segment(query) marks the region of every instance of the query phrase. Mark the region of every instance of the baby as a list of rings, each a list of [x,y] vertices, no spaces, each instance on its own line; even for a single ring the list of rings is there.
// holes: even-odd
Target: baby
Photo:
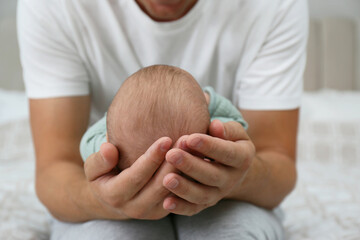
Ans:
[[[174,142],[182,136],[194,133],[201,133],[206,134],[211,120],[218,119],[223,122],[232,121],[237,121],[247,128],[247,124],[243,119],[239,111],[227,99],[217,95],[211,87],[204,88],[205,94],[195,79],[187,72],[179,68],[165,65],[154,65],[140,70],[126,79],[116,94],[105,116],[86,131],[81,141],[80,150],[84,162],[92,153],[99,151],[101,143],[108,141],[116,146],[120,154],[119,169],[122,170],[128,167],[137,159],[159,138],[165,136],[170,137]]]

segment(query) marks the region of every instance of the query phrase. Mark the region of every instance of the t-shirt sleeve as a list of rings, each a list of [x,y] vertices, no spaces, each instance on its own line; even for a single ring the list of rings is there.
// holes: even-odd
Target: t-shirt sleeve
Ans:
[[[18,27],[18,35],[23,74],[27,94],[29,98],[42,98],[89,95],[89,80],[87,72],[77,51],[76,45],[71,37],[71,31],[64,14],[62,5],[64,1],[32,0],[19,0],[17,17]]]
[[[308,9],[306,0],[281,0],[279,5],[268,32],[262,45],[247,69],[238,77],[235,92],[235,99],[236,103],[240,109],[261,110],[279,110],[294,109],[300,106],[303,86],[303,76],[306,60],[306,47],[308,32]]]
[[[216,93],[212,87],[208,86],[204,88],[204,91],[208,93],[210,97],[210,100],[208,108],[209,110],[211,121],[217,119],[223,122],[235,121],[238,122],[246,129],[248,128],[248,124],[247,123],[242,116],[242,115],[237,109],[229,100],[222,96]]]
[[[88,129],[83,136],[80,143],[80,153],[83,160],[84,161],[92,154],[99,151],[100,150],[100,146],[107,141],[106,138],[106,116],[102,118]]]

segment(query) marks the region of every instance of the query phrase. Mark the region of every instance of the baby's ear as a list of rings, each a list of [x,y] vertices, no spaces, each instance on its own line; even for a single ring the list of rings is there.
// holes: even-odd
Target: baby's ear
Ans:
[[[108,135],[106,131],[106,141],[109,142]]]

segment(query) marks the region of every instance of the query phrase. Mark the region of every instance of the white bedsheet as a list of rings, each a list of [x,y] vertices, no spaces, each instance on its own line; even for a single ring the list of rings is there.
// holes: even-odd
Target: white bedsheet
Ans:
[[[49,229],[49,216],[46,210],[36,197],[34,189],[34,153],[31,142],[30,129],[27,118],[22,120],[12,120],[12,122],[0,125],[0,217],[0,239],[48,239]]]
[[[360,176],[360,93],[354,93],[344,94],[328,91],[320,93],[305,95],[299,134],[298,184],[296,188],[282,204],[285,211],[285,226],[287,239],[296,240],[319,240],[344,239],[351,240],[360,239]],[[27,114],[26,100],[23,93],[4,91],[0,89],[0,239],[48,239],[50,230],[49,215],[46,210],[36,198],[34,188],[34,154]],[[12,106],[5,105],[12,101]],[[328,107],[331,102],[333,107]]]

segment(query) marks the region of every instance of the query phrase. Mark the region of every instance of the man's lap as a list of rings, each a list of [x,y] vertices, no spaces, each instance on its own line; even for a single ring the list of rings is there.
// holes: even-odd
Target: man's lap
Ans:
[[[175,239],[183,240],[194,239],[255,239],[259,240],[264,239],[274,239],[278,240],[283,238],[283,230],[279,214],[255,206],[247,203],[228,200],[223,200],[216,205],[205,210],[196,215],[190,217],[175,215],[169,216],[159,220],[152,221],[136,220],[120,221],[96,220],[83,223],[66,223],[55,220],[53,221],[51,238],[52,240],[69,239],[125,239],[164,239],[168,240]]]
[[[178,239],[184,240],[187,239],[222,239],[231,240],[235,239],[248,240],[252,239],[255,240],[270,239],[279,240],[283,239],[283,230],[280,213],[277,213],[282,210],[271,211],[260,208],[248,203],[228,200],[223,200],[213,207],[207,209],[192,217],[182,216],[176,216],[174,221],[178,232]]]
[[[108,220],[95,220],[82,223],[66,223],[53,219],[52,227],[51,240],[83,240],[94,240],[100,239],[113,240],[117,239],[126,240],[169,240],[176,239],[174,233],[172,224],[168,216],[160,220],[153,221],[141,220],[112,221]]]

